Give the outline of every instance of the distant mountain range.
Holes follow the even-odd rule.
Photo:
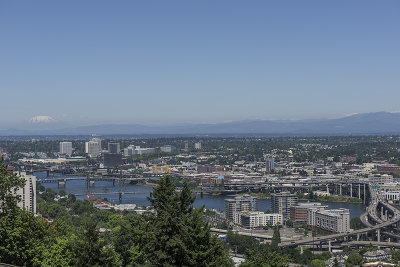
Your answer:
[[[400,134],[400,113],[377,112],[352,115],[336,119],[306,120],[298,120],[294,121],[284,120],[251,120],[211,124],[194,124],[159,126],[147,126],[136,124],[114,124],[72,127],[62,127],[49,129],[48,124],[45,128],[41,129],[39,124],[34,127],[27,127],[4,130],[0,131],[0,136],[21,135],[88,135],[92,134],[105,135],[204,135],[208,134],[213,135],[233,135],[237,134],[248,135],[352,135],[361,135],[366,134],[371,135],[396,134]]]

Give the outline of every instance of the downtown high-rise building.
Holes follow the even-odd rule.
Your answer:
[[[62,155],[66,155],[71,156],[72,154],[72,142],[61,142],[59,143],[60,149],[60,154]]]
[[[196,147],[194,148],[200,150],[202,147],[202,143],[200,142],[196,142],[194,146]]]
[[[108,152],[110,153],[119,154],[121,150],[120,149],[120,143],[115,142],[111,142],[109,143],[108,144]]]
[[[273,171],[275,166],[274,163],[274,158],[267,158],[266,161],[266,173],[271,173],[271,171]]]
[[[91,157],[97,157],[100,155],[101,151],[101,140],[97,138],[93,138],[88,142],[85,143],[85,153],[86,153]]]

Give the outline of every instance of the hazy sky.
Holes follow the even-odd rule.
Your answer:
[[[336,117],[351,113],[400,110],[400,1],[339,0],[335,1],[231,1],[98,1],[6,1],[0,0],[0,72],[1,110],[0,123],[23,122],[36,115],[52,116],[58,121],[86,123],[111,122],[156,123],[189,122],[208,122],[249,119],[291,119]]]

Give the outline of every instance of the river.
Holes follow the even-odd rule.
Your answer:
[[[122,203],[135,204],[139,206],[149,206],[150,204],[147,198],[152,190],[152,188],[148,186],[127,184],[121,183],[121,192],[141,192],[136,194],[122,194]],[[65,188],[58,188],[58,182],[45,182],[41,184],[46,188],[50,188],[58,192],[63,189],[68,195],[69,193],[76,194],[83,194],[87,193],[87,186],[85,180],[68,180],[66,184]],[[230,197],[222,196],[213,196],[205,195],[201,198],[198,194],[194,203],[194,207],[199,207],[203,205],[207,208],[223,211],[225,210],[225,199]],[[350,217],[359,217],[365,210],[365,204],[357,203],[322,202],[325,204],[331,209],[346,208],[350,210]],[[93,187],[89,189],[89,193],[97,193],[118,192],[120,185],[116,180],[114,188],[111,181],[98,181],[96,180]],[[271,210],[271,199],[258,199],[257,204],[257,208],[262,211]],[[96,194],[96,197],[101,198],[107,198],[112,203],[119,203],[119,194]],[[46,178],[46,173],[34,173],[38,180],[42,178]],[[68,177],[65,175],[59,175],[55,174],[55,177]],[[77,198],[83,200],[86,196],[77,196]]]

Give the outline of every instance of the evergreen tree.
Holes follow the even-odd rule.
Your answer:
[[[146,262],[153,266],[232,266],[232,262],[229,258],[227,253],[220,241],[210,234],[210,229],[208,224],[203,221],[203,207],[195,209],[192,206],[194,199],[186,182],[184,182],[182,192],[178,194],[172,180],[171,176],[167,176],[160,179],[158,186],[154,190],[149,199],[155,210],[155,214],[149,217],[147,240],[145,242],[145,248]]]
[[[274,229],[273,238],[272,236],[271,245],[272,247],[277,248],[279,244],[281,241],[279,229],[279,227],[277,224]]]
[[[7,170],[7,165],[3,164],[3,157],[0,160],[0,217],[5,215],[11,211],[17,208],[17,203],[21,200],[21,196],[17,195],[18,190],[25,185],[25,179],[20,177],[13,173],[9,173]]]
[[[92,266],[120,266],[121,264],[119,257],[110,247],[106,247],[104,240],[99,237],[99,232],[96,227],[96,224],[90,221],[85,222],[84,229],[80,234],[73,239],[72,248],[74,256],[72,260],[72,266]]]

